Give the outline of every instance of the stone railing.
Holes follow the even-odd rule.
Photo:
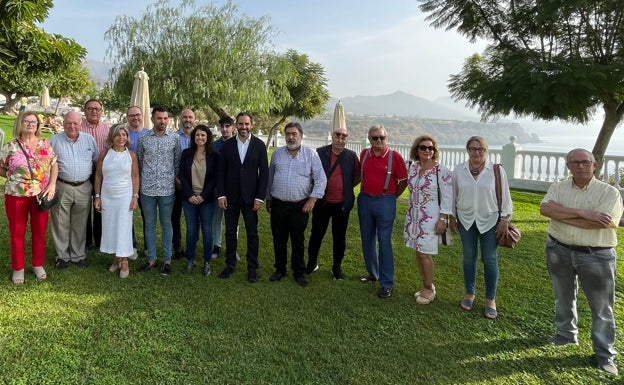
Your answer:
[[[489,161],[502,164],[508,176],[510,187],[523,190],[545,192],[553,181],[564,179],[568,177],[569,172],[565,164],[567,152],[547,152],[523,150],[520,144],[516,144],[516,137],[511,137],[510,142],[499,149],[491,148],[489,152]],[[602,171],[602,180],[618,187],[624,193],[624,189],[620,188],[624,179],[624,156],[605,155]],[[447,146],[440,148],[440,162],[451,169],[456,165],[468,160],[468,154],[463,146]],[[326,145],[331,143],[331,136],[324,138],[312,138],[304,137],[303,143],[308,146],[314,148]],[[389,144],[391,148],[399,152],[407,162],[409,158],[410,145],[395,145]],[[347,147],[359,154],[363,148],[369,147],[368,141],[362,142],[349,142]],[[284,138],[279,136],[274,141],[276,147],[285,145]],[[266,142],[266,136],[259,136]]]

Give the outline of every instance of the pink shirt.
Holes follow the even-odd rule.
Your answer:
[[[110,127],[106,124],[102,122],[99,122],[95,125],[90,123],[84,118],[81,125],[81,132],[87,133],[93,136],[95,139],[98,150],[101,154],[106,148],[106,142],[108,135]]]
[[[40,138],[34,152],[31,152],[29,148],[22,143],[32,169],[32,176],[30,172],[27,161],[16,139],[10,141],[4,145],[0,153],[0,166],[7,169],[7,180],[5,186],[5,194],[20,197],[25,197],[36,196],[46,188],[50,181],[50,173],[51,167],[56,161],[57,157],[53,149],[48,140]]]

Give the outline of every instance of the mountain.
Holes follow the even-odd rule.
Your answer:
[[[113,67],[112,63],[107,63],[90,59],[86,59],[85,64],[89,71],[91,80],[92,80],[96,83],[98,88],[103,87],[104,84],[109,81],[109,75],[110,71]]]

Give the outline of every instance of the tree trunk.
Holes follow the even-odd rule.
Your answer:
[[[603,103],[603,108],[605,113],[605,117],[592,151],[597,163],[597,167],[595,173],[597,177],[600,175],[604,161],[604,155],[616,127],[621,120],[622,116],[622,113],[618,111],[618,103],[613,99]]]
[[[267,144],[266,142],[267,147],[267,149],[270,145],[273,135],[275,135],[278,128],[287,118],[287,116],[282,116],[282,118],[276,123],[271,127],[268,133]]]
[[[4,114],[8,114],[12,112],[13,111],[13,107],[17,104],[22,95],[15,95],[15,98],[11,99],[11,95],[8,95],[4,93],[1,94],[4,96],[6,101],[4,107],[0,109],[0,113]]]

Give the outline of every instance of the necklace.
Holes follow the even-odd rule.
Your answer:
[[[479,165],[477,166],[473,166],[470,164],[469,163],[470,173],[474,176],[476,176],[480,174],[481,170],[481,168],[484,164]]]

